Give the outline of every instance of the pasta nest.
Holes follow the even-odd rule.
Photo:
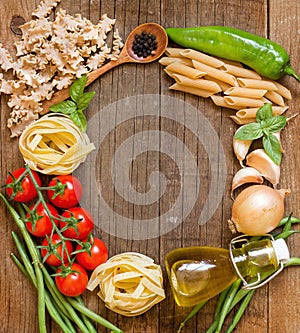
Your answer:
[[[64,175],[72,173],[80,164],[85,161],[87,155],[95,148],[94,144],[90,142],[88,135],[80,130],[67,115],[62,115],[50,114],[42,117],[38,120],[27,127],[23,132],[19,140],[19,148],[24,160],[31,169],[44,174],[55,175]]]
[[[122,315],[130,317],[139,315],[147,311],[165,298],[165,293],[163,287],[163,280],[161,267],[154,263],[153,259],[139,253],[132,252],[128,252],[113,256],[105,263],[98,266],[92,274],[87,289],[94,290],[99,284],[99,291],[98,295],[105,303],[108,308],[113,311]]]

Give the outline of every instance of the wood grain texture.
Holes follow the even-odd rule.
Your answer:
[[[232,138],[237,126],[230,120],[231,111],[214,106],[211,101],[178,92],[169,91],[171,80],[163,71],[158,62],[147,64],[125,64],[110,71],[90,85],[87,90],[96,91],[96,95],[86,112],[88,119],[88,134],[97,147],[95,160],[89,160],[76,171],[76,175],[84,180],[85,196],[84,202],[91,211],[99,226],[94,232],[108,244],[110,255],[128,251],[136,251],[146,254],[162,265],[165,279],[166,299],[145,314],[135,318],[121,317],[106,309],[95,293],[87,292],[84,297],[88,306],[129,333],[174,333],[190,309],[176,307],[169,289],[164,267],[165,254],[176,247],[198,245],[220,246],[227,247],[231,236],[226,224],[231,212],[230,188],[232,177],[240,167],[232,152]],[[290,55],[293,66],[300,72],[299,38],[300,22],[300,4],[298,0],[187,0],[183,1],[155,0],[108,1],[78,0],[62,0],[59,6],[72,15],[79,13],[96,23],[104,13],[117,19],[116,25],[124,39],[134,27],[145,22],[155,22],[167,27],[186,27],[200,25],[227,25],[268,37],[284,46]],[[285,271],[268,285],[257,291],[236,331],[240,333],[298,333],[300,329],[300,270],[295,266]],[[0,333],[38,333],[36,292],[11,262],[9,255],[15,249],[11,237],[11,231],[17,229],[1,202],[0,209],[1,233],[0,252],[2,263],[0,270]],[[287,126],[282,135],[285,152],[283,159],[280,186],[290,188],[292,193],[286,200],[286,213],[293,211],[295,216],[300,216],[299,200],[300,196],[300,172],[298,161],[300,152],[299,137],[299,119],[295,118]],[[214,157],[218,161],[218,154],[211,151],[215,147],[211,141],[206,148],[200,138],[206,128],[201,125],[201,117],[205,117],[219,138],[225,155],[226,165],[224,184],[217,184],[215,190],[223,191],[221,202],[206,224],[199,225],[198,220],[205,204],[213,177],[211,167]],[[0,41],[12,54],[14,50],[13,43],[19,38],[10,31],[10,23],[13,15],[19,15],[28,21],[39,2],[35,0],[0,1],[1,19]],[[1,184],[5,181],[7,172],[23,165],[19,152],[16,139],[11,139],[6,124],[9,114],[6,96],[0,96],[1,108]],[[189,322],[184,332],[204,333],[212,321],[216,300],[212,299],[198,315]],[[300,97],[300,84],[290,76],[280,80],[291,89],[293,98],[289,103],[288,116],[299,112]],[[147,95],[152,95],[159,108],[173,110],[177,118],[148,114],[148,106],[143,101]],[[175,226],[167,232],[163,232],[163,214],[168,212],[177,199],[185,195],[185,201],[181,198],[179,211],[170,216]],[[299,256],[299,235],[294,235],[288,242],[292,256]],[[131,198],[129,190],[141,195],[142,201],[136,205],[123,197],[122,193]],[[136,223],[122,226],[115,224],[116,215],[122,216]],[[196,200],[183,222],[176,224],[184,215],[184,208],[191,200]],[[47,324],[49,333],[61,332],[49,318]],[[147,225],[140,221],[150,220],[161,217],[160,224]],[[126,103],[128,99],[133,117],[126,119]],[[117,164],[114,159],[118,151],[123,158],[124,165]],[[197,178],[196,182],[189,155],[197,165]],[[119,193],[113,186],[120,175],[120,183]],[[190,128],[191,119],[198,127],[194,133]],[[158,150],[163,148],[175,154],[173,158],[166,153]],[[147,194],[152,193],[157,200],[147,201]],[[133,239],[133,233],[141,234],[144,239]],[[114,236],[119,232],[128,236],[123,238]],[[107,332],[100,325],[97,332]],[[186,146],[190,155],[182,154]],[[152,133],[160,133],[159,137],[151,137]],[[130,180],[131,190],[126,181],[126,176]],[[196,112],[190,116],[191,107]],[[161,232],[160,238],[152,236]],[[128,154],[128,161],[121,155]],[[105,214],[109,210],[115,214]],[[127,142],[126,150],[122,145]]]

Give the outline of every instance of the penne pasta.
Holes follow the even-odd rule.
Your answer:
[[[274,82],[265,80],[258,80],[254,79],[242,78],[238,77],[237,80],[238,84],[242,87],[249,88],[263,89],[270,90],[276,90],[278,89]]]
[[[224,91],[230,88],[231,87],[233,87],[227,83],[224,82],[212,77],[208,75],[205,75],[204,78],[211,81],[215,82],[221,87],[222,91]]]
[[[205,75],[206,73],[194,68],[175,62],[173,63],[172,63],[166,67],[166,70],[184,75],[190,78],[197,79],[195,78],[199,78]]]
[[[195,60],[212,67],[217,68],[224,66],[224,62],[214,57],[210,56],[198,51],[190,49],[186,49],[181,52],[180,53],[181,56],[188,58],[192,60]]]
[[[174,48],[168,47],[165,52],[166,55],[170,57],[181,57],[180,52],[184,49],[180,48]]]
[[[192,67],[193,65],[191,60],[190,59],[175,57],[162,57],[159,61],[160,64],[164,66],[167,66],[174,62],[177,62],[185,65],[188,66]]]
[[[212,81],[207,80],[203,79],[191,79],[182,75],[173,73],[173,77],[176,81],[178,84],[196,88],[212,91],[214,93],[216,93],[222,91],[222,90],[218,84]]]
[[[238,116],[232,115],[230,117],[236,124],[241,125],[242,125],[254,122],[256,121],[256,118],[239,118]]]
[[[224,107],[232,109],[238,110],[241,108],[233,105],[228,104],[225,100],[223,96],[217,95],[213,95],[211,96],[210,96],[213,101],[215,105],[222,107]]]
[[[240,118],[251,118],[256,117],[256,114],[259,108],[258,107],[256,108],[248,108],[237,111],[236,116]],[[280,115],[284,113],[288,108],[288,106],[283,107],[279,106],[273,106],[272,109],[273,115]]]
[[[284,100],[282,96],[276,92],[274,91],[268,91],[265,95],[265,97],[269,99],[270,101],[275,103],[276,104],[280,106],[285,106]]]
[[[224,92],[225,95],[229,95],[236,96],[253,98],[258,99],[262,98],[267,92],[267,90],[255,89],[249,88],[235,87],[231,87],[225,91]]]
[[[209,76],[213,77],[219,80],[227,83],[231,85],[232,86],[238,86],[238,84],[236,78],[232,75],[224,72],[220,70],[201,63],[195,60],[192,60],[194,67],[200,71],[206,72]]]
[[[263,105],[265,103],[263,99],[257,99],[244,97],[232,96],[225,96],[224,99],[227,104],[232,106],[243,107],[259,107]]]
[[[169,89],[170,89],[192,94],[202,97],[206,98],[212,96],[213,94],[213,92],[208,90],[200,89],[192,87],[186,86],[176,83],[169,87]]]
[[[254,79],[259,80],[261,80],[261,76],[259,74],[252,70],[246,69],[246,68],[233,65],[229,64],[224,64],[220,69],[224,71],[237,77]]]
[[[290,90],[278,82],[276,81],[274,81],[274,83],[276,86],[278,90],[276,92],[285,98],[291,100],[289,99],[293,99],[292,98]]]

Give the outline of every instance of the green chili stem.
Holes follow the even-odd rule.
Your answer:
[[[123,331],[108,321],[102,317],[98,315],[84,306],[74,299],[70,297],[67,297],[67,299],[72,306],[78,311],[103,326],[109,329],[114,332],[119,333],[123,333]]]
[[[230,333],[233,331],[243,315],[255,291],[255,289],[251,290],[250,290],[244,298],[240,305],[240,306],[233,319],[233,320],[230,325],[226,332],[226,333]]]
[[[181,323],[178,329],[177,333],[180,333],[183,328],[187,322],[199,312],[207,302],[207,301],[200,303],[193,307],[193,309],[191,311],[185,318]]]
[[[11,205],[1,192],[0,194],[0,198],[4,201],[13,218],[21,232],[25,242],[27,246],[33,262],[37,282],[38,300],[38,318],[40,333],[46,333],[47,330],[46,327],[45,300],[45,293],[43,276],[39,265],[39,261],[36,249],[28,232],[24,223],[16,211]]]

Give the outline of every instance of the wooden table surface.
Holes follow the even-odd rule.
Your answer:
[[[227,247],[232,236],[225,222],[230,218],[232,203],[230,192],[232,177],[240,167],[232,152],[232,137],[237,127],[228,116],[234,112],[214,106],[210,100],[168,90],[172,80],[167,77],[159,63],[155,62],[147,65],[128,64],[115,68],[93,83],[88,89],[96,92],[96,96],[86,112],[88,119],[88,133],[97,147],[97,158],[89,160],[76,171],[76,175],[84,181],[85,189],[84,205],[91,210],[97,222],[96,234],[108,244],[110,255],[128,251],[136,251],[152,257],[163,268],[166,299],[142,316],[130,318],[120,316],[106,309],[95,293],[86,292],[85,299],[89,307],[117,325],[127,333],[174,333],[189,310],[175,305],[165,274],[164,259],[167,252],[177,247],[197,245]],[[299,34],[300,28],[300,2],[296,0],[191,0],[187,1],[153,0],[108,1],[94,0],[62,0],[58,8],[64,8],[69,15],[80,13],[96,24],[104,13],[115,20],[123,40],[133,28],[144,22],[156,22],[165,27],[177,27],[205,25],[222,25],[236,27],[271,39],[282,45],[289,53],[294,67],[300,72]],[[300,268],[293,267],[287,269],[267,285],[259,289],[236,330],[240,333],[300,333]],[[0,207],[1,234],[0,249],[1,260],[0,271],[0,333],[38,333],[36,292],[12,263],[9,256],[15,249],[10,232],[17,229],[2,203]],[[281,137],[285,151],[279,187],[291,189],[291,195],[287,198],[285,207],[287,216],[292,210],[295,216],[300,216],[299,118],[288,124]],[[10,26],[13,16],[21,16],[26,21],[31,20],[31,13],[39,4],[39,0],[0,0],[1,19],[0,41],[11,53],[15,52],[13,44],[19,37],[12,32]],[[6,125],[9,114],[6,95],[1,97],[1,184],[5,181],[8,172],[21,166],[23,161],[18,149],[17,139],[12,139]],[[216,299],[212,299],[204,308],[199,315],[189,322],[184,332],[205,332],[212,321]],[[299,112],[300,98],[300,84],[290,76],[280,80],[290,89],[293,97],[289,102],[288,116]],[[288,240],[292,256],[299,256],[299,236],[295,235]],[[49,318],[48,325],[49,332],[55,333],[61,331]],[[206,213],[199,224],[199,218],[205,207]],[[215,143],[220,141],[222,150],[217,150]],[[102,327],[98,327],[98,332],[106,332]],[[155,115],[156,106],[162,110]],[[197,179],[192,171],[197,169]],[[200,130],[208,130],[205,136]],[[160,142],[155,141],[159,135]]]

